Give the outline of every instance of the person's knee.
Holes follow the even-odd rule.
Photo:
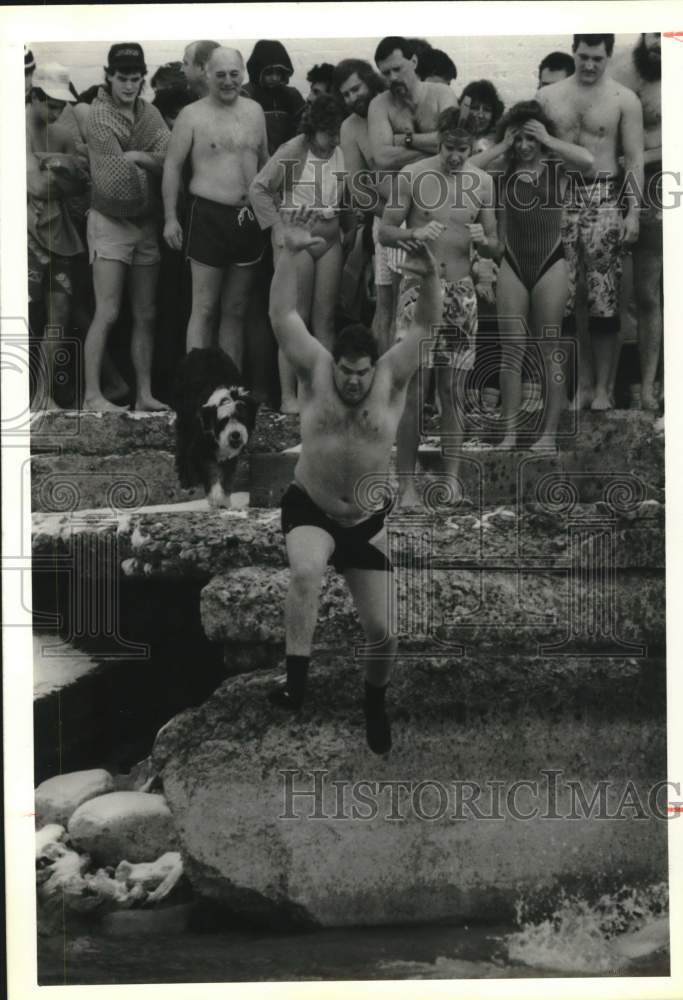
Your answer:
[[[659,279],[652,280],[636,280],[634,283],[634,290],[636,303],[639,310],[646,312],[655,311],[661,307]]]
[[[107,328],[113,327],[118,317],[120,310],[120,300],[106,297],[108,298],[98,298],[96,305],[96,318],[99,323]]]
[[[135,306],[133,310],[133,322],[146,327],[153,326],[156,320],[156,316],[157,312],[155,303],[151,302]]]
[[[301,593],[315,593],[319,591],[326,568],[326,562],[317,558],[301,558],[290,564],[290,584],[291,588]]]
[[[234,295],[227,297],[222,304],[221,309],[222,317],[240,320],[244,318],[249,304],[249,295],[245,292],[244,294]]]

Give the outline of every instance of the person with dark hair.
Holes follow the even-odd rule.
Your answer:
[[[87,221],[87,234],[95,293],[95,313],[85,340],[85,387],[84,408],[95,410],[119,410],[103,394],[101,384],[102,364],[108,337],[118,317],[127,277],[130,292],[132,317],[131,354],[136,377],[136,410],[163,410],[168,408],[152,395],[151,379],[156,313],[156,296],[160,256],[158,239],[159,211],[158,179],[161,174],[170,134],[159,112],[139,97],[147,70],[142,47],[137,43],[124,42],[111,45],[105,70],[105,81],[90,109],[87,124],[87,138],[92,180],[92,204]]]
[[[385,201],[384,193],[374,159],[370,142],[367,117],[370,101],[385,89],[382,79],[366,61],[348,58],[337,64],[333,78],[334,93],[339,95],[349,113],[340,129],[340,141],[347,173],[347,185],[351,205],[359,210],[373,212],[374,278],[376,300],[373,330],[382,351],[388,349],[393,315],[393,300],[392,279],[387,260],[387,250],[378,242],[378,228]]]
[[[438,151],[436,155],[404,167],[397,179],[394,198],[385,208],[380,229],[380,241],[386,245],[428,244],[437,262],[443,297],[443,306],[435,341],[430,347],[427,363],[412,379],[397,439],[397,465],[401,502],[406,506],[417,506],[420,502],[415,480],[420,428],[420,402],[426,398],[430,369],[436,368],[436,389],[441,405],[441,429],[445,471],[450,476],[453,499],[462,499],[462,487],[458,478],[463,430],[461,417],[467,374],[474,365],[477,325],[477,294],[470,272],[470,246],[474,242],[482,259],[489,259],[498,253],[492,178],[469,162],[472,144],[471,134],[459,127],[459,111],[454,106],[443,111],[437,121]],[[400,280],[395,333],[399,340],[406,335],[413,321],[417,297],[415,278],[409,273]]]
[[[169,62],[158,67],[151,79],[150,84],[156,95],[163,90],[173,88],[173,89],[184,88],[189,90],[183,68],[183,64],[179,61]]]
[[[69,70],[57,63],[49,63],[40,66],[33,74],[31,98],[26,121],[27,159],[28,289],[31,307],[43,307],[46,330],[41,344],[42,362],[36,366],[37,378],[31,408],[38,410],[59,408],[54,397],[54,357],[60,342],[46,327],[68,331],[72,304],[74,262],[84,251],[84,245],[68,212],[67,197],[84,189],[88,179],[77,159],[75,144],[70,134],[58,121],[66,105],[73,100],[69,87]]]
[[[561,327],[568,290],[568,272],[561,235],[563,199],[567,181],[563,166],[588,171],[593,167],[593,156],[584,147],[556,138],[556,128],[536,100],[517,103],[499,122],[496,144],[470,161],[483,168],[502,155],[507,163],[502,190],[501,240],[504,250],[497,281],[497,311],[502,350],[500,384],[505,435],[501,447],[514,448],[516,444],[515,424],[521,407],[522,363],[529,329],[542,354],[545,373],[545,410],[541,436],[533,447],[537,450],[554,450],[556,433],[560,415],[566,403],[566,370],[554,360],[558,342],[545,334],[548,329]]]
[[[538,85],[539,89],[560,81],[574,74],[575,70],[574,60],[571,55],[558,51],[553,51],[544,57],[538,67]]]
[[[306,79],[310,86],[310,90],[307,100],[309,103],[319,96],[331,93],[333,77],[335,66],[329,63],[315,64],[307,74]]]
[[[495,86],[491,81],[484,79],[470,82],[463,90],[460,99],[460,103],[462,111],[460,125],[470,131],[474,139],[473,146],[473,154],[477,154],[491,145],[495,136],[496,126],[504,111],[504,105]]]
[[[172,129],[179,114],[182,109],[195,101],[196,99],[183,81],[179,86],[164,86],[158,90],[152,103],[160,112],[170,131]]]
[[[297,89],[288,85],[294,71],[290,57],[284,45],[279,41],[262,39],[257,41],[246,65],[249,81],[244,88],[244,94],[259,103],[265,112],[269,154],[271,157],[282,143],[289,140],[297,133],[299,117],[305,102],[303,97]]]
[[[189,89],[197,99],[206,97],[208,93],[208,87],[206,77],[206,67],[210,57],[214,50],[219,47],[219,43],[212,40],[200,40],[191,43],[185,48],[181,65],[181,70]]]
[[[422,82],[416,72],[418,58],[412,41],[398,36],[383,38],[375,50],[375,63],[389,89],[373,98],[368,111],[368,128],[374,161],[378,168],[396,173],[402,168],[437,152],[438,142],[436,123],[441,112],[458,104],[453,90],[445,84]],[[388,266],[392,273],[394,301],[398,288],[402,255],[402,251],[395,246],[388,249]],[[386,183],[388,191],[391,181],[390,177]]]
[[[218,47],[212,51],[205,69],[209,95],[182,108],[174,126],[164,167],[162,188],[165,212],[164,238],[171,249],[180,250],[186,236],[185,251],[191,265],[192,283],[192,310],[187,329],[187,350],[212,346],[214,320],[220,308],[218,343],[240,370],[243,364],[245,321],[248,298],[264,248],[264,240],[249,201],[249,184],[268,156],[264,113],[257,103],[243,96],[244,62],[239,50]],[[178,213],[183,167],[188,158],[191,162],[189,219],[184,234]]]
[[[310,334],[297,309],[297,258],[324,241],[312,235],[316,220],[313,212],[304,207],[283,220],[283,240],[270,293],[270,312],[273,328],[300,380],[301,448],[292,483],[282,498],[282,525],[291,573],[285,605],[286,683],[270,692],[270,701],[286,710],[297,711],[304,701],[321,585],[328,562],[345,577],[359,614],[367,642],[360,655],[365,668],[364,710],[368,748],[382,755],[391,749],[391,729],[384,700],[397,648],[396,604],[391,563],[388,559],[384,521],[390,504],[376,510],[367,485],[369,478],[388,477],[392,447],[405,401],[406,387],[418,365],[421,344],[441,315],[441,296],[435,260],[426,249],[411,255],[403,266],[421,278],[421,289],[411,326],[402,341],[378,358],[377,346],[368,330],[357,324],[340,332],[330,352]]]
[[[563,242],[569,269],[569,288],[564,327],[567,334],[576,336],[575,302],[577,270],[580,262],[585,271],[589,314],[588,331],[592,345],[593,369],[589,384],[586,373],[589,351],[579,343],[579,361],[583,367],[572,405],[575,409],[587,406],[599,411],[612,409],[611,383],[620,352],[620,284],[623,244],[631,245],[638,239],[640,194],[643,182],[643,117],[640,102],[634,93],[611,78],[607,70],[614,43],[614,35],[574,35],[573,45],[576,73],[565,80],[539,91],[537,97],[543,110],[557,125],[559,138],[583,146],[594,156],[592,168],[573,176],[565,195]],[[623,190],[626,214],[622,215],[618,156],[622,150],[628,183]]]
[[[428,82],[436,82],[448,85],[457,78],[457,69],[452,59],[443,50],[431,48],[420,55],[418,59],[417,73],[421,80]]]
[[[343,152],[339,144],[339,133],[344,112],[334,96],[322,95],[305,108],[300,124],[301,134],[281,146],[251,183],[250,194],[255,213],[263,230],[270,228],[275,258],[281,249],[284,236],[283,224],[278,212],[280,207],[294,208],[309,206],[322,213],[314,230],[319,242],[306,253],[297,257],[298,308],[303,321],[311,326],[313,334],[329,350],[334,332],[334,311],[340,287],[342,260],[340,225],[340,211],[344,202],[345,168]],[[286,413],[298,412],[295,372],[281,350],[279,360],[282,399],[281,410]]]
[[[661,176],[662,167],[661,124],[661,37],[658,32],[641,33],[638,44],[628,52],[612,71],[613,78],[636,93],[642,106],[644,130],[644,169],[643,202],[640,214],[639,239],[632,247],[633,279],[636,302],[637,325],[641,375],[641,408],[647,410],[656,410],[660,404],[655,391],[655,380],[660,357],[663,329],[662,278],[663,262],[662,203]]]

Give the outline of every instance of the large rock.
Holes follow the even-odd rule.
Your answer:
[[[38,826],[53,824],[66,825],[72,815],[82,803],[113,791],[115,786],[111,774],[103,769],[92,769],[55,776],[41,783],[35,792],[36,822]]]
[[[609,565],[600,566],[599,555],[589,568],[564,566],[561,571],[427,568],[423,570],[397,570],[396,604],[399,630],[404,644],[429,651],[431,655],[454,656],[459,646],[497,650],[502,647],[512,651],[549,651],[552,646],[566,655],[590,651],[624,655],[641,655],[648,647],[663,648],[665,636],[665,585],[662,573],[615,574]],[[290,572],[250,567],[215,577],[201,592],[202,625],[208,638],[237,646],[284,644],[284,603]],[[331,652],[363,642],[355,606],[343,578],[329,571],[322,586],[314,641],[316,649]]]
[[[78,557],[77,572],[82,576],[110,568],[110,561],[115,555],[122,573],[127,576],[207,579],[239,566],[285,567],[285,546],[280,527],[280,511],[252,509],[245,510],[118,512],[33,513],[32,520],[32,551],[34,570],[53,572],[57,563],[69,568]],[[434,555],[450,564],[558,566],[565,562],[572,546],[572,538],[583,524],[608,524],[614,531],[612,550],[615,565],[621,568],[664,568],[664,507],[657,503],[636,503],[633,508],[579,503],[568,510],[551,496],[550,500],[523,508],[481,508],[469,513],[457,509],[415,517],[398,511],[388,519],[388,529],[407,550],[427,534]]]
[[[172,818],[164,796],[140,792],[113,792],[85,803],[78,808],[69,821],[68,832],[74,845],[92,855],[95,860],[104,864],[116,864],[124,859],[133,863],[154,861],[166,852],[176,850],[177,841]]]
[[[153,753],[178,830],[186,873],[196,891],[251,919],[272,923],[330,926],[512,918],[521,894],[542,895],[564,885],[585,893],[609,884],[610,874],[622,884],[667,878],[667,828],[648,808],[648,789],[666,776],[665,671],[662,662],[558,659],[532,662],[529,658],[441,662],[424,658],[400,663],[390,690],[395,745],[387,758],[377,758],[366,749],[362,719],[360,671],[349,654],[314,662],[306,707],[296,716],[284,716],[265,699],[273,675],[253,674],[227,680],[208,702],[175,718],[158,733]],[[602,819],[573,817],[569,781],[577,781],[589,801],[599,781],[608,782]],[[631,782],[647,813],[635,820],[632,808],[618,808]],[[528,789],[514,789],[515,781],[538,782],[538,795]],[[562,772],[556,777],[543,776],[550,768]]]

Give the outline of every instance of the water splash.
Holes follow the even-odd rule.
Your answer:
[[[523,929],[508,936],[506,942],[509,960],[539,969],[568,973],[594,974],[616,972],[634,961],[668,946],[668,887],[665,882],[639,889],[625,886],[613,893],[603,895],[594,904],[563,892],[553,913],[544,920],[533,922],[528,919],[529,902],[522,900],[517,904],[517,922]]]

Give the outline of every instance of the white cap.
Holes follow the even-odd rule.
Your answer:
[[[32,86],[40,89],[49,97],[55,99],[74,103],[75,99],[69,88],[69,69],[58,63],[54,62],[40,65],[34,72]]]

